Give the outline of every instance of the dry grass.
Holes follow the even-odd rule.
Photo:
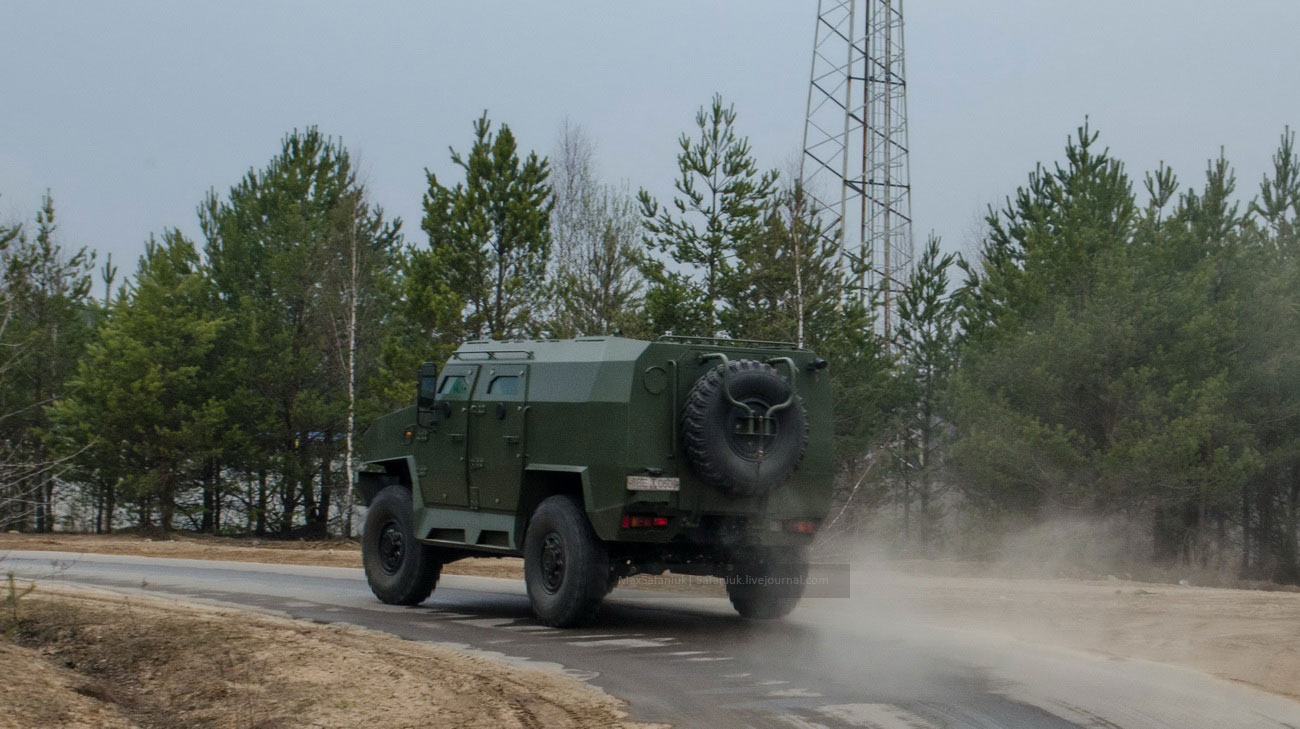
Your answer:
[[[239,611],[182,605],[154,598],[127,598],[107,593],[60,588],[56,593],[42,588],[23,602],[12,643],[0,640],[0,728],[89,727],[159,729],[239,729],[344,728],[370,725],[381,717],[384,727],[630,727],[615,699],[557,674],[513,668],[451,650],[351,628],[315,625]]]

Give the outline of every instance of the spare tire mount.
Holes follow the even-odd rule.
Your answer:
[[[700,354],[697,360],[701,364],[716,359],[721,360],[722,391],[727,403],[746,412],[745,421],[745,430],[739,434],[758,436],[773,436],[775,431],[772,415],[788,408],[794,403],[797,396],[797,368],[791,357],[778,357],[767,360],[767,364],[775,366],[780,363],[786,364],[790,373],[790,393],[785,401],[768,407],[763,415],[758,415],[750,405],[735,398],[731,392],[727,366],[729,359],[723,352]]]
[[[737,498],[758,496],[781,483],[797,465],[806,447],[807,421],[797,387],[798,368],[790,357],[776,357],[765,362],[751,359],[730,360],[725,354],[715,352],[696,355],[699,363],[721,361],[699,379],[689,393],[682,415],[682,434],[688,460],[698,473],[730,497]],[[789,377],[782,376],[778,368],[783,363],[789,371]]]

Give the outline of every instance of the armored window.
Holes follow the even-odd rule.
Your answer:
[[[441,386],[439,390],[439,394],[450,395],[465,395],[468,391],[468,384],[465,375],[449,375],[443,379]]]
[[[517,396],[519,389],[519,383],[520,377],[512,375],[510,376],[503,375],[492,378],[489,384],[487,394],[491,395],[510,396]]]

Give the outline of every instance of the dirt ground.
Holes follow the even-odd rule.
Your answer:
[[[240,611],[182,604],[151,597],[129,597],[91,590],[41,587],[19,602],[17,623],[7,611],[0,625],[9,636],[0,639],[0,728],[7,729],[279,729],[302,728],[341,729],[368,725],[379,715],[391,729],[437,726],[488,728],[532,727],[649,729],[649,725],[627,722],[618,700],[559,674],[510,667],[447,649],[347,627],[315,625]]]
[[[241,539],[176,534],[164,539],[151,539],[128,536],[61,534],[0,534],[0,555],[9,550],[59,551],[208,560],[361,568],[360,544],[352,539],[320,542]],[[504,557],[500,558],[467,558],[443,566],[444,574],[523,579],[522,559]],[[703,578],[685,578],[686,584],[668,585],[662,580],[634,577],[623,581],[622,586],[640,589],[686,590],[724,595],[720,581]]]
[[[14,550],[61,551],[229,561],[346,567],[361,567],[359,542],[351,540],[337,540],[316,542],[244,539],[176,534],[163,538],[154,539],[131,536],[78,534],[8,534],[0,534],[0,552]]]
[[[853,610],[868,610],[871,618],[908,620],[1115,657],[1142,659],[1182,666],[1300,699],[1300,593],[1184,586],[1115,579],[1017,578],[987,566],[925,562],[892,563],[867,559],[855,569],[852,582]],[[341,542],[324,545],[293,542],[266,542],[256,545],[244,540],[214,540],[179,537],[172,541],[145,541],[133,538],[62,535],[0,535],[0,555],[7,549],[52,550],[354,567],[360,564],[357,544]],[[523,566],[517,559],[472,559],[447,565],[445,572],[521,579]],[[624,588],[681,589],[648,579],[632,578],[621,583]],[[719,585],[697,584],[690,590],[723,593]]]

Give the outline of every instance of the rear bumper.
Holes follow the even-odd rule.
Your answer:
[[[651,545],[693,545],[723,549],[742,546],[761,546],[772,547],[809,545],[815,538],[820,518],[783,516],[779,518],[752,515],[705,514],[695,518],[689,514],[659,514],[667,518],[666,526],[628,526],[628,520],[621,517],[612,533],[600,534],[604,541]]]

